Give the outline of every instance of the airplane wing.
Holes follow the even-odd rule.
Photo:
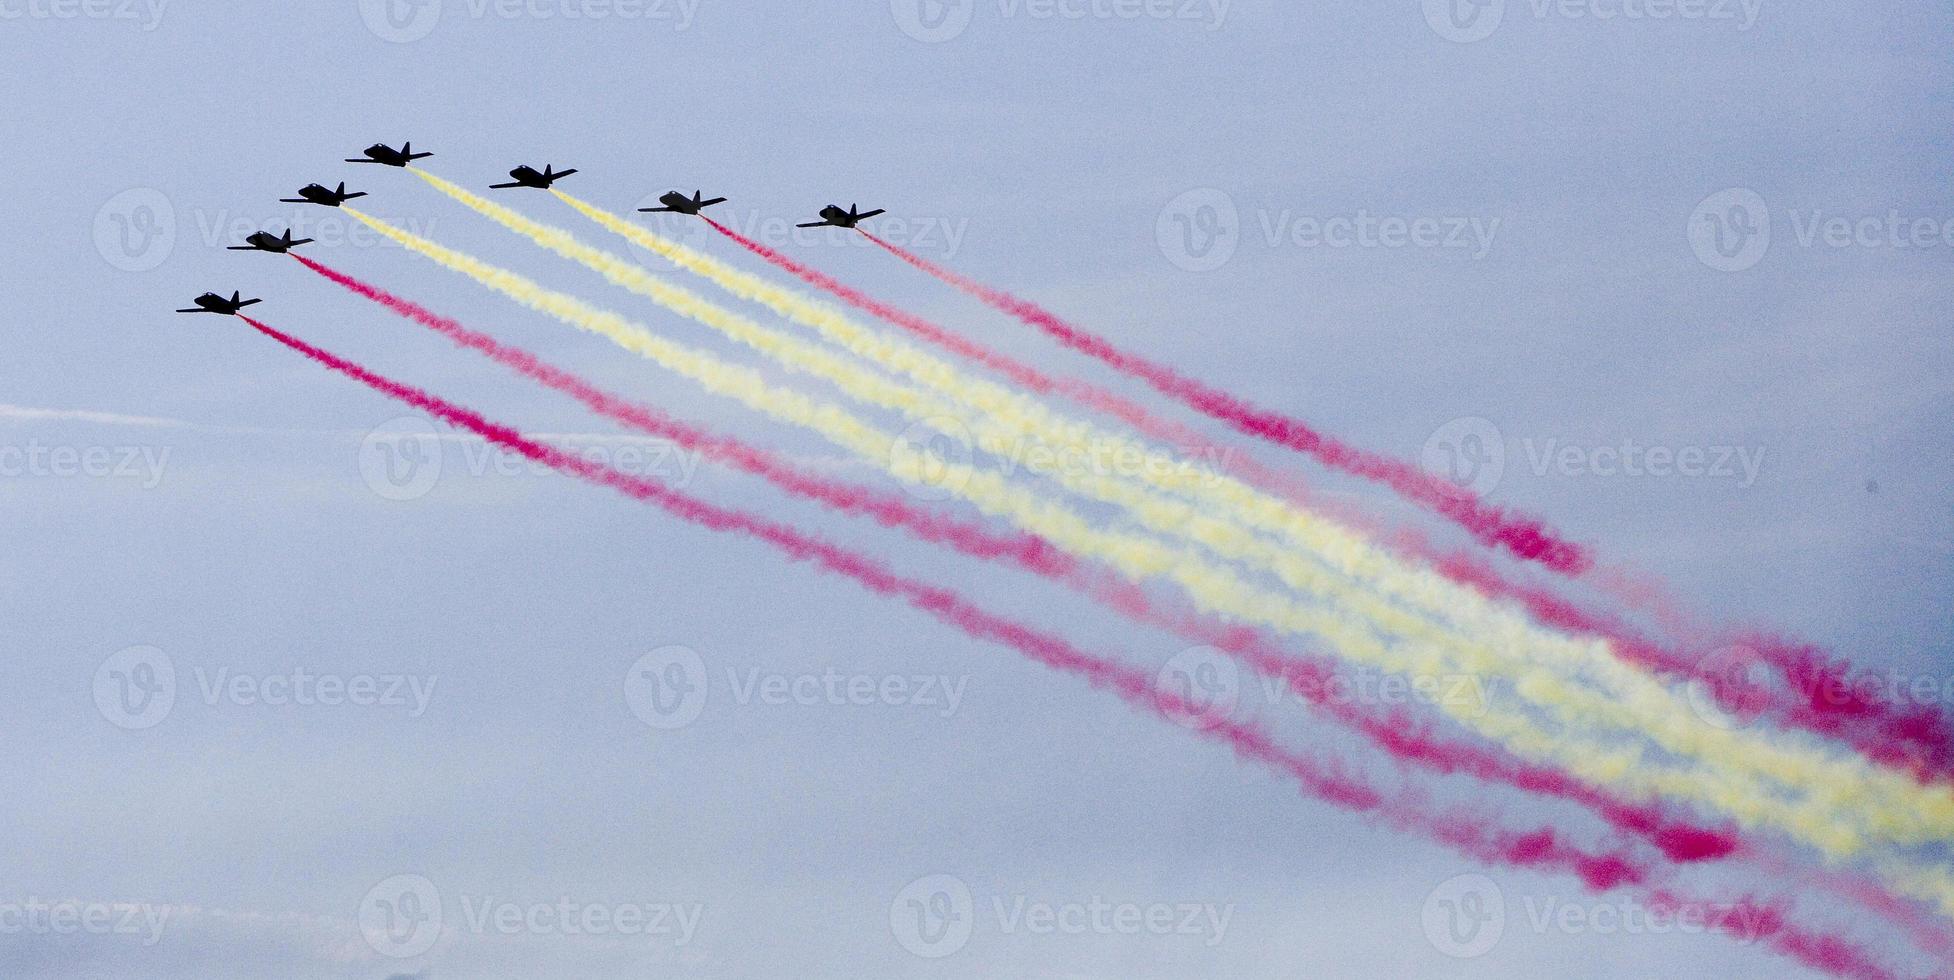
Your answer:
[[[263,299],[255,298],[253,299],[243,301],[237,304],[239,308],[256,304],[262,302]]]
[[[886,209],[877,209],[862,213],[856,216],[857,220],[869,218],[880,214],[885,213]]]
[[[491,189],[499,189],[514,188],[524,186],[524,183],[519,182],[513,182],[489,185]]]
[[[719,197],[699,202],[698,206],[702,208],[724,202],[728,199],[724,197]]]
[[[342,200],[349,200],[366,196],[368,196],[368,192],[354,192],[343,196]]]
[[[243,245],[241,246],[233,246],[227,247],[227,250],[256,250],[256,246],[248,245]]]
[[[298,199],[279,199],[281,203],[310,203],[309,201],[303,198]]]
[[[174,312],[181,313],[198,313],[211,312],[198,308],[194,308],[192,309],[179,309]]]
[[[796,228],[810,228],[826,226],[831,223],[824,220],[808,223],[797,224]]]
[[[677,210],[671,207],[659,206],[661,207],[643,208],[637,210],[642,213],[649,213],[672,212]]]

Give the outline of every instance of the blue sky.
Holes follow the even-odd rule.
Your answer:
[[[1767,953],[1702,936],[1537,924],[1563,906],[1598,907],[1565,879],[1492,870],[1505,932],[1475,956],[1429,939],[1422,918],[1477,868],[1453,854],[1326,810],[1199,740],[856,588],[566,479],[502,465],[465,440],[440,440],[431,477],[389,481],[385,433],[433,431],[395,406],[220,319],[169,314],[201,291],[243,289],[269,322],[535,431],[557,433],[696,492],[802,522],[1136,664],[1167,664],[1182,647],[1049,589],[827,516],[728,474],[618,439],[609,427],[272,257],[223,251],[239,228],[299,226],[314,255],[680,414],[810,457],[828,450],[348,229],[336,213],[275,202],[309,181],[349,182],[376,212],[730,354],[723,342],[520,243],[395,171],[339,163],[373,141],[413,140],[436,172],[479,188],[519,163],[580,167],[564,188],[621,210],[672,186],[729,196],[725,218],[762,233],[831,201],[887,208],[918,251],[1368,446],[1413,458],[1484,419],[1503,455],[1492,499],[1545,514],[1622,565],[1663,579],[1714,620],[1778,625],[1906,678],[1954,677],[1948,320],[1954,251],[1948,10],[1854,2],[1279,4],[1273,2],[740,4],[721,0],[423,0],[264,5],[0,0],[8,281],[0,394],[0,496],[6,508],[0,708],[9,720],[0,905],[132,903],[165,919],[159,930],[0,931],[0,973],[13,977],[972,976],[1789,976]],[[782,244],[840,277],[1055,369],[1116,379],[844,237]],[[431,949],[377,948],[359,928],[427,885],[447,931]],[[1625,472],[1612,461],[1653,448],[1754,462],[1696,475]],[[176,683],[168,711],[140,718],[101,695],[159,665]],[[697,712],[646,701],[640,668],[706,681]],[[924,937],[904,910],[944,894],[971,932]],[[1160,906],[1175,925],[1124,932],[1092,917]],[[1390,520],[1412,517],[1371,488],[1312,477]],[[1337,740],[1293,711],[1261,706],[1298,739]],[[863,704],[831,693],[854,678],[901,683]],[[1427,245],[1378,233],[1389,220],[1447,230]],[[566,935],[564,905],[613,923],[599,935]],[[569,227],[575,215],[534,192],[510,202]],[[1516,821],[1551,811],[1502,800]]]

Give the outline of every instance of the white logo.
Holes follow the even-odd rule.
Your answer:
[[[1240,682],[1238,665],[1221,651],[1211,647],[1193,647],[1176,654],[1157,672],[1156,683],[1159,690],[1180,702],[1166,704],[1167,711],[1176,722],[1187,728],[1206,729],[1226,720],[1233,712],[1239,700]]]
[[[370,489],[383,499],[397,501],[417,499],[433,489],[440,477],[442,465],[442,445],[439,434],[432,422],[420,415],[403,415],[369,432],[361,442],[358,458],[361,475]]]
[[[442,0],[360,0],[361,15],[368,29],[381,39],[394,43],[408,43],[424,38],[433,31],[438,24],[442,14]]]
[[[94,678],[93,691],[96,706],[105,719],[122,728],[133,730],[147,729],[160,723],[169,715],[174,703],[176,691],[176,674],[172,659],[160,649],[149,646],[132,646],[113,654],[99,666]]]
[[[1687,230],[1688,239],[1695,254],[1707,266],[1723,272],[1738,272],[1754,267],[1763,259],[1771,244],[1771,225],[1768,207],[1760,195],[1746,188],[1732,188],[1711,195],[1703,200],[1692,213]]]
[[[1163,207],[1156,220],[1156,241],[1163,255],[1176,267],[1189,272],[1206,272],[1219,268],[1231,258],[1239,244],[1240,224],[1238,211],[1230,195],[1215,188],[1201,188],[1181,193]]]
[[[678,644],[657,648],[640,658],[630,667],[624,682],[625,699],[632,713],[653,729],[667,730],[681,728],[694,722],[703,711],[708,695],[706,668],[700,655],[690,648]]]
[[[158,190],[150,188],[134,188],[117,194],[100,208],[94,221],[93,236],[98,251],[111,266],[127,272],[144,272],[155,268],[167,260],[173,248],[176,232],[174,209],[168,197]]]
[[[968,26],[975,12],[976,0],[890,0],[891,13],[902,32],[913,39],[927,43],[938,43],[958,37]]]
[[[1688,700],[1697,715],[1712,726],[1728,730],[1742,729],[1752,724],[1762,712],[1769,696],[1763,659],[1757,651],[1740,644],[1720,648],[1706,655],[1698,662],[1696,671],[1686,686]]]
[[[641,213],[642,228],[662,238],[685,245],[697,245],[708,229],[703,217],[673,212]],[[630,239],[627,246],[641,264],[658,269],[668,268],[672,263],[667,257]],[[635,205],[634,209],[662,206],[659,192],[645,194]]]
[[[1490,951],[1502,937],[1507,917],[1502,891],[1495,882],[1483,874],[1469,873],[1445,881],[1432,890],[1423,904],[1422,922],[1425,935],[1435,948],[1445,955],[1461,959],[1478,957]]]
[[[943,500],[955,496],[969,480],[973,439],[965,426],[955,418],[933,417],[913,423],[898,434],[891,448],[891,470],[910,494],[926,500]]]
[[[1440,36],[1450,41],[1461,43],[1471,43],[1488,37],[1498,28],[1503,18],[1506,0],[1423,0],[1424,15],[1429,26]]]
[[[889,913],[890,928],[897,942],[914,955],[926,958],[941,958],[957,952],[968,942],[974,928],[975,908],[970,890],[962,880],[950,874],[934,874],[917,879],[901,890],[891,903]]]
[[[359,906],[358,923],[362,934],[373,950],[389,958],[411,958],[427,952],[439,939],[442,929],[442,905],[440,895],[431,881],[421,875],[398,875],[380,882],[367,893]]]
[[[1480,417],[1466,417],[1453,420],[1440,427],[1426,441],[1421,454],[1421,463],[1427,471],[1476,496],[1485,496],[1497,488],[1503,474],[1505,450],[1502,434],[1491,421]]]

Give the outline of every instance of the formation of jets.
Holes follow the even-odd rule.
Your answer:
[[[346,158],[345,162],[405,168],[416,161],[433,155],[429,152],[414,152],[410,141],[397,149],[379,142],[365,149],[360,157]],[[491,189],[529,188],[549,189],[556,181],[579,172],[574,168],[557,171],[549,164],[540,170],[521,164],[509,172],[510,181],[489,185]],[[366,192],[348,191],[344,181],[331,188],[317,182],[303,187],[295,198],[279,199],[284,203],[338,207],[352,200],[367,196]],[[675,189],[659,195],[659,206],[642,208],[638,211],[698,215],[706,208],[727,201],[725,197],[704,198],[701,190],[688,197]],[[278,236],[264,230],[250,234],[241,245],[229,246],[229,250],[288,254],[293,248],[313,242],[313,238],[295,239],[290,229]],[[884,213],[883,208],[862,212],[853,203],[845,210],[831,203],[818,211],[819,220],[796,225],[800,228],[830,227],[853,228],[861,221]],[[260,298],[245,299],[235,290],[229,298],[217,293],[206,293],[193,300],[193,307],[175,312],[237,315],[245,307],[261,302]]]

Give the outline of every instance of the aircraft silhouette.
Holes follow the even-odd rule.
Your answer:
[[[344,162],[357,163],[374,163],[403,168],[413,161],[430,156],[431,152],[414,153],[411,148],[411,142],[406,142],[400,150],[395,150],[382,143],[377,143],[365,149],[363,158],[347,158]]]
[[[256,250],[281,254],[286,253],[293,247],[313,242],[311,238],[294,240],[289,229],[281,236],[277,236],[265,231],[255,232],[248,236],[244,245],[228,247],[228,250]]]
[[[696,189],[691,199],[676,191],[669,191],[658,198],[663,206],[652,208],[639,208],[639,212],[673,212],[697,216],[703,208],[724,202],[727,198],[702,199],[702,193]]]
[[[243,307],[263,302],[256,298],[247,300],[241,299],[241,292],[234,291],[233,295],[227,299],[216,293],[206,293],[193,300],[194,308],[175,310],[179,313],[211,313],[223,315],[237,315]]]
[[[578,172],[575,168],[557,172],[553,171],[551,165],[546,165],[540,173],[533,168],[526,165],[520,165],[509,172],[509,176],[515,179],[511,182],[490,185],[492,189],[500,189],[522,187],[528,187],[540,189],[548,189],[554,181]]]
[[[851,203],[848,210],[844,211],[837,205],[828,205],[819,210],[820,221],[799,224],[795,227],[806,228],[829,226],[852,228],[861,220],[885,213],[885,209],[877,209],[866,212],[859,212],[856,205]]]
[[[348,193],[345,188],[345,182],[340,182],[336,190],[327,188],[319,184],[310,184],[300,190],[298,199],[279,199],[284,203],[308,203],[332,207],[337,207],[349,200],[366,196],[366,192],[356,192]]]

